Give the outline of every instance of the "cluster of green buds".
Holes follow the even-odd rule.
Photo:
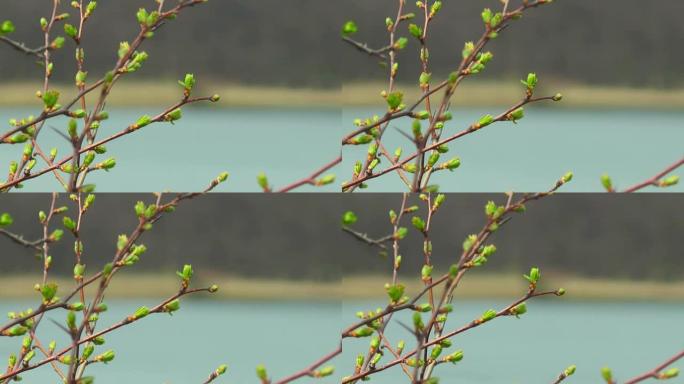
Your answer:
[[[148,12],[145,8],[140,8],[136,14],[136,18],[141,27],[147,29],[154,27],[160,18],[160,13],[157,11]]]
[[[385,284],[385,289],[392,305],[399,305],[406,302],[408,299],[408,297],[404,296],[405,286],[401,284],[389,285],[391,284]]]
[[[124,256],[122,261],[121,261],[120,265],[125,266],[131,266],[135,264],[139,261],[141,256],[145,253],[147,249],[145,245],[139,244],[140,245],[135,245],[130,248],[130,252]]]
[[[130,73],[135,72],[141,68],[144,63],[150,57],[146,52],[142,51],[143,52],[137,52],[133,53],[132,57],[126,66],[125,71]]]
[[[42,298],[43,305],[49,305],[59,300],[60,299],[56,296],[58,289],[58,285],[55,283],[47,283],[37,287],[41,294]]]
[[[481,14],[482,21],[483,21],[487,30],[491,31],[488,35],[489,38],[494,38],[498,37],[495,30],[500,26],[504,19],[504,15],[500,12],[494,13],[490,8],[485,8]]]
[[[388,93],[383,91],[382,95],[385,99],[388,106],[389,112],[396,112],[401,110],[405,108],[405,106],[403,103],[403,93],[399,91]]]
[[[60,105],[58,103],[60,94],[59,91],[53,90],[49,90],[45,92],[37,92],[36,95],[41,98],[44,104],[44,108],[46,112],[52,111],[60,108]]]
[[[152,220],[156,216],[159,211],[159,207],[155,204],[144,205],[146,204],[140,200],[135,204],[134,208],[136,215],[139,219],[147,221]]]
[[[485,69],[487,63],[488,63],[492,60],[493,56],[492,52],[486,51],[488,52],[481,52],[477,54],[476,59],[469,67],[466,72],[468,74],[477,74],[481,72]]]

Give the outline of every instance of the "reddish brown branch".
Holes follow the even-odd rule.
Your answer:
[[[635,377],[626,381],[625,384],[634,384],[651,378],[658,379],[661,372],[663,370],[677,361],[684,358],[684,349],[668,359],[664,362],[653,369],[645,373]]]
[[[307,177],[286,186],[276,191],[278,193],[284,193],[289,192],[295,189],[305,185],[317,185],[317,178],[327,171],[333,168],[342,162],[342,156],[340,155],[332,161],[326,164]]]
[[[623,193],[632,193],[642,189],[649,186],[659,186],[660,179],[678,168],[684,164],[684,157],[672,164],[656,175],[643,182],[634,185],[624,190]]]
[[[306,376],[314,376],[315,370],[322,365],[331,360],[342,353],[342,347],[341,342],[338,348],[324,356],[309,366],[283,379],[277,381],[273,384],[286,384]]]

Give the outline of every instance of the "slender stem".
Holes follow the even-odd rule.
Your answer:
[[[649,186],[658,186],[660,179],[678,168],[684,164],[684,157],[670,165],[662,171],[647,180],[640,183],[634,185],[624,190],[623,193],[632,193],[642,189]]]

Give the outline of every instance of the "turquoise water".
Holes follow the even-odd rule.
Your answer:
[[[282,378],[307,366],[316,360],[325,352],[334,350],[338,346],[340,323],[340,307],[338,303],[310,302],[230,302],[189,300],[182,303],[182,309],[172,316],[166,315],[150,316],[128,327],[124,327],[109,336],[105,345],[96,351],[115,350],[117,358],[107,366],[93,366],[91,373],[97,377],[97,384],[140,383],[200,383],[221,363],[229,364],[229,370],[225,377],[217,382],[247,383],[256,382],[255,367],[263,362],[272,376]],[[132,313],[141,305],[153,306],[157,302],[146,299],[138,301],[108,301],[109,311],[101,316],[101,325],[112,324]],[[24,383],[31,384],[57,382],[55,373],[48,367],[24,375]],[[53,323],[46,321],[39,336],[46,340],[57,337],[58,346],[67,344],[67,338]],[[21,340],[2,338],[0,342],[0,354],[3,362],[8,354],[18,350]],[[29,302],[0,301],[0,311],[4,312],[33,305]],[[330,378],[317,381],[323,384],[331,384],[339,381]],[[64,313],[47,317],[63,322]]]
[[[198,190],[224,169],[231,172],[231,182],[220,187],[220,191],[259,191],[255,178],[260,171],[266,171],[274,186],[281,186],[305,176],[339,155],[341,133],[353,130],[352,119],[371,115],[375,111],[368,109],[244,109],[187,108],[184,119],[175,125],[165,124],[151,126],[109,145],[110,155],[118,158],[118,166],[107,175],[92,175],[101,192],[135,192],[168,190]],[[564,191],[589,192],[603,191],[598,178],[606,171],[618,187],[625,187],[649,178],[684,155],[684,111],[563,109],[530,107],[520,124],[500,123],[454,142],[448,156],[460,156],[463,165],[453,173],[443,172],[430,179],[445,191],[462,192],[488,192],[536,190],[546,189],[568,170],[574,171],[575,179]],[[140,115],[158,112],[155,108],[139,109],[111,109],[109,119],[101,129],[101,137],[116,132],[136,120]],[[459,131],[483,114],[499,112],[501,108],[454,109],[454,120],[445,127],[445,134]],[[344,147],[344,164],[337,172],[341,180],[349,177],[354,161],[364,157],[366,147]],[[372,181],[367,191],[382,192],[403,191],[403,185],[395,175]],[[401,145],[408,154],[409,144],[393,127],[406,128],[407,120],[392,124],[387,134],[387,146],[390,151]],[[26,184],[26,191],[52,191],[59,187],[51,177],[44,177]],[[46,130],[42,145],[47,148],[58,146],[64,155],[69,145],[51,130]],[[0,165],[20,157],[21,146],[0,146]],[[0,121],[35,113],[31,108],[0,108]],[[57,119],[50,124],[63,131],[66,121]],[[316,191],[337,191],[340,187],[332,185]],[[668,191],[684,191],[683,184]]]
[[[185,108],[183,119],[175,124],[155,124],[107,144],[109,156],[117,157],[117,166],[108,174],[92,174],[88,180],[97,184],[100,192],[142,192],[167,190],[182,191],[202,189],[223,170],[231,173],[230,183],[221,186],[218,190],[228,192],[259,191],[255,176],[263,170],[273,186],[283,186],[307,176],[339,155],[339,136],[340,112],[333,109],[300,110],[296,109],[231,109]],[[144,114],[152,115],[160,112],[159,108],[150,107],[138,109],[109,109],[110,119],[102,123],[98,136],[103,138],[123,129]],[[71,145],[49,128],[41,134],[41,146],[47,151],[54,146],[60,149],[59,158],[67,154]],[[51,177],[41,177],[26,184],[25,191],[41,192],[58,190],[59,184]],[[0,146],[0,163],[4,169],[9,162],[20,158],[23,146]],[[0,108],[0,122],[37,113],[32,108]],[[66,119],[58,118],[50,121],[50,125],[65,133]],[[340,191],[338,186],[330,185],[315,191]],[[300,189],[309,192],[315,188],[309,187]]]
[[[127,382],[144,383],[197,383],[220,362],[230,364],[229,373],[221,382],[244,383],[255,382],[254,366],[264,362],[274,377],[280,378],[304,367],[335,347],[340,329],[355,320],[355,311],[372,309],[384,303],[367,301],[323,302],[238,302],[193,300],[184,302],[182,310],[172,317],[165,315],[151,316],[108,337],[107,348],[116,349],[117,357],[108,367],[92,367],[99,384]],[[611,366],[619,379],[625,379],[651,368],[684,346],[684,306],[679,303],[583,303],[553,299],[528,302],[528,313],[520,319],[510,318],[498,319],[453,339],[454,347],[465,350],[465,359],[456,366],[445,366],[436,372],[444,381],[483,384],[549,382],[569,364],[578,364],[575,383],[600,382],[598,371],[604,365]],[[456,328],[479,316],[485,309],[505,307],[505,302],[476,300],[455,303],[455,315],[449,321],[447,328]],[[346,340],[343,355],[335,361],[339,376],[315,382],[334,383],[352,370],[354,357],[366,349],[368,340]],[[154,301],[117,301],[109,301],[110,310],[102,319],[101,324],[110,324],[125,316],[142,304],[153,305]],[[405,382],[401,371],[389,370],[375,376],[371,382],[386,384]],[[24,375],[24,383],[55,382],[47,368]],[[54,324],[46,321],[41,335],[45,340],[58,334],[60,345],[66,342]],[[0,357],[16,350],[19,341],[3,338],[0,343]],[[411,338],[399,325],[387,328],[390,339],[406,338],[408,346]],[[1,301],[0,311],[14,310],[32,305],[24,301]],[[63,320],[60,316],[50,315],[57,320]],[[409,319],[400,317],[407,324]]]
[[[630,186],[649,178],[684,156],[684,111],[571,109],[531,107],[526,112],[526,117],[518,123],[498,123],[452,142],[449,153],[442,155],[445,161],[456,155],[461,158],[462,166],[453,172],[443,171],[431,178],[431,184],[439,184],[443,192],[461,192],[539,191],[547,189],[567,171],[574,171],[575,178],[562,191],[585,192],[603,192],[599,178],[604,173],[609,173],[618,188]],[[454,119],[446,124],[443,138],[462,130],[485,114],[495,115],[503,111],[500,106],[495,108],[453,109]],[[395,127],[411,133],[409,120],[400,120],[388,129],[385,145],[390,152],[401,146],[407,155],[413,144],[397,132]],[[402,191],[406,187],[395,174],[369,181],[367,191]],[[351,170],[356,160],[365,158],[366,146],[353,147],[345,145],[343,170]],[[370,109],[345,110],[344,119],[348,126],[357,117],[363,118],[384,112]],[[666,190],[684,192],[683,184]],[[378,169],[386,167],[386,161]]]

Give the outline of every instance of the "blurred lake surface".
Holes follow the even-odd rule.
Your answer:
[[[355,322],[355,311],[375,309],[386,304],[378,301],[311,302],[295,301],[238,301],[187,300],[182,303],[182,309],[173,316],[153,315],[106,337],[107,343],[96,351],[115,349],[117,358],[107,366],[92,366],[91,373],[95,375],[99,384],[132,383],[185,383],[200,382],[220,363],[229,363],[229,372],[220,382],[244,383],[256,382],[254,367],[263,362],[273,377],[281,378],[301,369],[336,347],[340,328]],[[600,380],[599,369],[606,365],[612,367],[618,379],[625,379],[652,368],[683,347],[684,306],[678,303],[621,302],[576,302],[559,299],[529,301],[528,312],[521,319],[501,318],[454,338],[454,348],[465,350],[465,359],[455,366],[444,366],[436,371],[443,381],[485,384],[508,383],[550,382],[569,364],[578,364],[575,382],[596,382]],[[447,329],[454,329],[478,317],[488,308],[503,308],[508,302],[485,300],[455,301],[455,312],[447,324]],[[334,377],[301,382],[332,384],[351,372],[356,355],[367,350],[368,339],[345,340],[343,356],[335,361],[337,371]],[[153,306],[156,302],[148,300],[108,300],[109,310],[101,316],[100,327],[112,324],[128,315],[141,305]],[[49,321],[44,321],[39,337],[44,341],[56,338],[60,347],[67,343],[67,336]],[[26,384],[55,382],[51,368],[43,368],[23,375]],[[393,384],[404,382],[403,372],[390,369],[373,377],[374,383]],[[0,302],[0,311],[15,311],[37,304],[26,300],[5,300]],[[408,351],[412,344],[410,335],[397,323],[386,330],[391,340],[406,339]],[[2,338],[0,345],[0,355],[5,357],[19,349],[20,339]],[[64,322],[64,312],[55,312],[46,317]],[[399,316],[400,320],[410,325],[409,316]]]
[[[231,172],[230,183],[220,187],[220,191],[259,192],[255,175],[264,170],[273,186],[282,186],[306,176],[339,155],[342,134],[354,130],[353,120],[384,113],[370,108],[326,109],[303,109],[251,108],[233,109],[187,108],[183,119],[175,124],[161,124],[148,127],[108,144],[108,156],[117,157],[117,167],[107,174],[92,174],[88,180],[98,185],[99,192],[143,192],[167,190],[199,190],[223,170]],[[430,180],[447,192],[539,191],[550,188],[559,177],[571,170],[576,176],[562,191],[596,192],[603,191],[599,179],[603,173],[609,173],[618,189],[626,187],[651,177],[684,155],[684,111],[661,110],[573,109],[536,107],[526,110],[526,117],[517,124],[499,123],[453,142],[443,158],[460,157],[463,165],[454,172],[439,172]],[[123,129],[144,114],[152,115],[159,112],[159,108],[113,109],[100,129],[99,137],[104,137]],[[484,114],[498,114],[502,108],[453,109],[454,120],[446,125],[445,136],[460,131]],[[367,146],[345,146],[343,166],[336,170],[340,182],[349,177],[355,161],[364,158]],[[410,143],[394,129],[409,131],[409,121],[404,119],[390,124],[386,144],[390,151],[401,145],[406,155],[410,150]],[[368,192],[395,192],[405,190],[398,177],[394,175],[369,182]],[[60,148],[60,157],[68,153],[69,143],[48,128],[39,141],[46,151],[53,147]],[[41,177],[26,184],[25,191],[41,192],[58,190],[58,185],[52,177]],[[37,109],[0,107],[0,121],[36,114]],[[23,146],[0,147],[0,165],[19,159]],[[338,183],[322,188],[304,187],[301,191],[339,191]],[[65,132],[66,119],[54,119],[48,125]],[[684,191],[684,184],[664,190],[674,192]]]

